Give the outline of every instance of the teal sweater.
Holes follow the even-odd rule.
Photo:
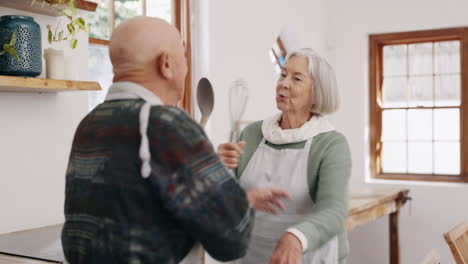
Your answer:
[[[347,215],[348,193],[348,184],[351,173],[351,156],[347,140],[342,134],[335,131],[320,134],[314,137],[311,147],[308,164],[308,180],[311,199],[316,203],[312,214],[306,217],[304,221],[293,227],[301,231],[306,237],[308,241],[308,246],[307,251],[312,251],[318,249],[325,243],[335,236],[338,236],[339,246],[339,257],[340,263],[343,263],[349,251],[345,226],[345,220]],[[234,171],[239,179],[257,148],[263,137],[261,130],[262,120],[248,125],[241,133],[240,140],[246,141],[244,153],[240,158],[238,168]],[[297,149],[305,147],[305,141],[297,143],[277,145],[267,142],[270,147],[277,149],[293,148]]]

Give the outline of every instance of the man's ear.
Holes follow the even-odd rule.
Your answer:
[[[163,79],[173,79],[173,62],[171,58],[167,52],[162,52],[157,61],[157,67]]]

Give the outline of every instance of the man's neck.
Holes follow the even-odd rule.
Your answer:
[[[168,83],[154,78],[142,78],[138,76],[126,76],[122,77],[114,77],[113,82],[130,82],[135,83],[145,88],[160,98],[164,105],[174,105],[178,102],[174,102],[174,97],[171,92],[172,90]]]

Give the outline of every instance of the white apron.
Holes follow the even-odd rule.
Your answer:
[[[256,210],[255,222],[248,251],[245,257],[237,261],[238,264],[268,264],[275,248],[277,242],[287,229],[303,221],[306,216],[312,213],[314,205],[309,193],[309,187],[307,174],[309,150],[313,139],[308,139],[303,149],[285,149],[277,150],[266,145],[264,138],[249,162],[240,179],[241,185],[247,190],[254,188],[258,188],[273,187],[286,189],[292,195],[292,200],[284,202],[286,209],[278,215],[274,215]],[[336,236],[320,248],[314,251],[303,254],[302,261],[303,264],[338,264],[338,241]]]

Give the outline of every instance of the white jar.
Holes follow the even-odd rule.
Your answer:
[[[46,78],[49,79],[65,79],[65,58],[63,50],[58,50],[51,48],[49,48],[44,51],[44,57],[46,61]]]

